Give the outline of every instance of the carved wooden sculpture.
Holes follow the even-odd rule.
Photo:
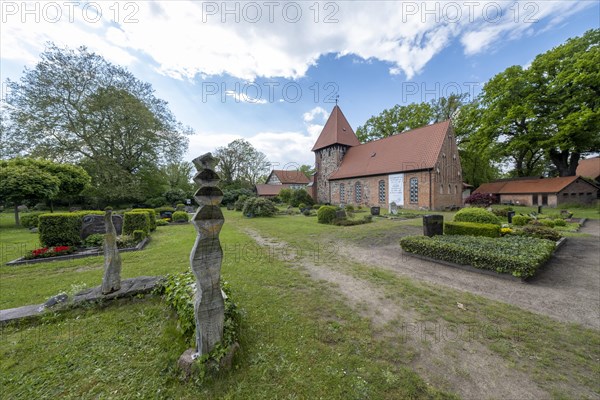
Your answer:
[[[206,354],[210,352],[218,342],[222,341],[224,316],[224,302],[220,286],[220,275],[223,253],[219,239],[219,234],[224,222],[224,218],[219,205],[223,197],[222,191],[216,186],[220,179],[214,169],[220,160],[213,157],[211,152],[192,160],[198,171],[193,180],[201,187],[196,192],[194,196],[199,207],[192,220],[197,232],[197,237],[190,256],[191,268],[196,278],[195,316],[196,326],[196,343],[198,355]]]
[[[103,294],[111,293],[120,289],[121,285],[120,273],[121,271],[121,260],[117,244],[117,236],[115,227],[112,220],[112,210],[108,210],[105,212],[104,219],[106,233],[104,237],[104,273],[101,290]]]

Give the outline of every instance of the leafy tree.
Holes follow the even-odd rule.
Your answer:
[[[430,102],[432,108],[433,116],[433,122],[435,123],[445,121],[451,119],[456,115],[458,110],[464,105],[468,97],[468,93],[464,93],[460,94],[452,94],[447,97],[441,97]]]
[[[292,207],[298,207],[302,202],[306,205],[313,205],[314,201],[307,191],[304,189],[296,189],[298,190],[293,190],[289,203]]]
[[[264,153],[257,150],[247,141],[243,139],[237,139],[226,146],[217,148],[214,155],[220,159],[218,166],[219,172],[224,186],[227,187],[237,183],[241,187],[252,187],[269,172],[270,165]]]
[[[281,189],[278,195],[278,196],[284,204],[285,203],[289,204],[290,202],[294,191],[292,189],[288,188],[284,188],[282,189]]]
[[[412,129],[427,125],[432,121],[434,113],[432,106],[428,103],[412,103],[405,106],[396,105],[390,109],[386,109],[379,114],[368,119],[364,125],[357,128],[356,133],[358,138],[362,143],[383,138]]]
[[[136,176],[142,170],[154,169],[171,161],[179,161],[187,147],[186,130],[178,123],[165,102],[155,97],[152,85],[140,81],[124,68],[114,65],[83,47],[74,50],[50,44],[41,55],[41,59],[33,69],[26,69],[19,82],[7,81],[9,91],[6,101],[10,120],[8,126],[11,138],[29,146],[30,154],[53,160],[67,160],[81,162],[92,177],[92,194],[102,197],[104,193],[114,198],[117,193],[129,197],[141,197],[141,178]]]
[[[567,42],[536,57],[530,68],[530,83],[532,91],[527,101],[531,106],[535,117],[534,124],[541,134],[540,143],[561,177],[575,175],[580,156],[600,151],[600,29],[586,31],[583,36],[569,39]]]
[[[15,221],[16,226],[20,225],[18,207],[22,201],[52,198],[58,194],[60,189],[60,182],[59,178],[33,164],[17,164],[4,162],[0,167],[0,202],[10,202],[14,203]]]
[[[315,172],[315,168],[309,165],[302,164],[298,169],[300,171],[308,178],[310,179],[314,173]]]

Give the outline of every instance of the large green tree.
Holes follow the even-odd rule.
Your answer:
[[[565,43],[537,56],[529,69],[531,93],[527,100],[533,110],[535,127],[542,135],[540,143],[561,177],[575,175],[580,156],[600,151],[600,29],[588,30],[582,37],[571,38]]]
[[[15,224],[20,226],[18,206],[23,203],[21,202],[51,198],[57,195],[60,189],[60,182],[59,178],[33,164],[19,164],[3,162],[0,166],[0,202],[5,203],[13,203],[14,207]]]
[[[226,147],[220,147],[215,150],[215,156],[220,159],[218,166],[220,176],[224,187],[252,187],[262,179],[269,172],[270,166],[265,154],[257,150],[247,141],[243,139],[238,139],[228,144]]]
[[[9,90],[6,100],[9,117],[8,135],[12,141],[26,143],[32,155],[55,160],[65,160],[82,163],[93,178],[92,194],[116,199],[120,196],[138,198],[143,196],[141,171],[157,171],[158,167],[167,163],[179,161],[187,147],[186,130],[176,120],[166,102],[156,97],[150,84],[140,81],[124,68],[110,63],[100,56],[82,47],[74,50],[49,44],[34,69],[26,69],[19,82],[7,81]]]

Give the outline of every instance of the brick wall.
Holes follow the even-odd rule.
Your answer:
[[[432,209],[439,210],[453,206],[462,206],[463,201],[462,196],[462,170],[457,146],[453,130],[454,129],[450,129],[445,137],[440,153],[432,174]]]
[[[581,179],[578,179],[569,185],[560,192],[558,194],[557,205],[566,204],[592,204],[596,201],[598,190],[597,188]]]

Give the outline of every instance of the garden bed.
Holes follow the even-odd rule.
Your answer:
[[[466,236],[435,236],[431,238],[424,236],[409,236],[401,239],[400,244],[404,251],[410,255],[455,267],[515,280],[523,281],[535,275],[538,270],[549,261],[555,250],[564,243],[564,238],[556,243],[543,239],[520,237],[493,238]]]
[[[82,249],[70,254],[61,256],[30,259],[25,259],[24,256],[6,263],[7,266],[13,266],[25,264],[31,264],[54,261],[62,261],[75,259],[103,255],[103,250],[100,248],[91,248],[87,249]],[[135,246],[119,249],[119,253],[143,250],[149,241],[151,237],[146,237]]]

